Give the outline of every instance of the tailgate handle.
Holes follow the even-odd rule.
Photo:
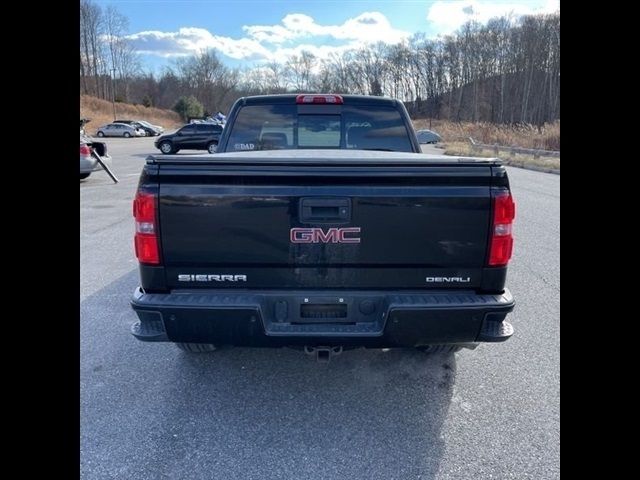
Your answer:
[[[300,202],[299,218],[301,223],[347,223],[351,221],[351,203],[349,198],[302,198]]]

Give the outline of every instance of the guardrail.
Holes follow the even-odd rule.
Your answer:
[[[473,151],[478,153],[485,149],[492,150],[497,156],[502,151],[509,153],[511,157],[514,157],[518,154],[533,155],[534,159],[543,156],[560,158],[560,151],[552,151],[536,149],[528,149],[511,146],[512,147],[501,146],[497,144],[484,144],[476,142],[472,137],[468,137]]]

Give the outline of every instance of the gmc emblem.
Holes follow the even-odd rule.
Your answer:
[[[290,241],[293,243],[339,243],[360,244],[360,237],[353,234],[360,234],[361,227],[349,227],[347,228],[329,228],[326,232],[321,228],[292,228],[290,231]]]

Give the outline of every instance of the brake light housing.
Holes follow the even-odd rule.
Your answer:
[[[493,213],[489,253],[488,265],[493,267],[506,266],[511,258],[513,249],[513,241],[512,226],[515,215],[515,205],[511,193],[507,190],[497,190],[492,192],[492,203]]]
[[[133,204],[133,215],[135,219],[135,236],[134,241],[136,257],[140,263],[155,265],[160,265],[160,254],[157,227],[157,195],[149,192],[137,191]]]
[[[341,95],[329,94],[301,94],[296,97],[296,104],[343,104],[343,98]]]
[[[91,154],[91,149],[88,145],[84,144],[81,144],[80,147],[80,155],[86,156],[90,156]]]

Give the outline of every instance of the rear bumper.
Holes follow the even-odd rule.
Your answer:
[[[497,295],[479,294],[470,291],[444,292],[308,291],[269,291],[241,292],[225,290],[195,290],[164,294],[144,293],[139,287],[134,293],[131,304],[140,320],[131,327],[132,334],[141,341],[157,341],[207,343],[226,345],[269,347],[304,345],[322,345],[361,346],[373,348],[398,347],[414,347],[422,345],[506,341],[513,333],[513,327],[503,319],[513,310],[515,302],[509,290]]]
[[[101,170],[102,167],[93,156],[86,156],[80,155],[80,174],[89,173]],[[112,159],[109,155],[101,156],[101,159],[106,165],[110,167],[112,163]]]

